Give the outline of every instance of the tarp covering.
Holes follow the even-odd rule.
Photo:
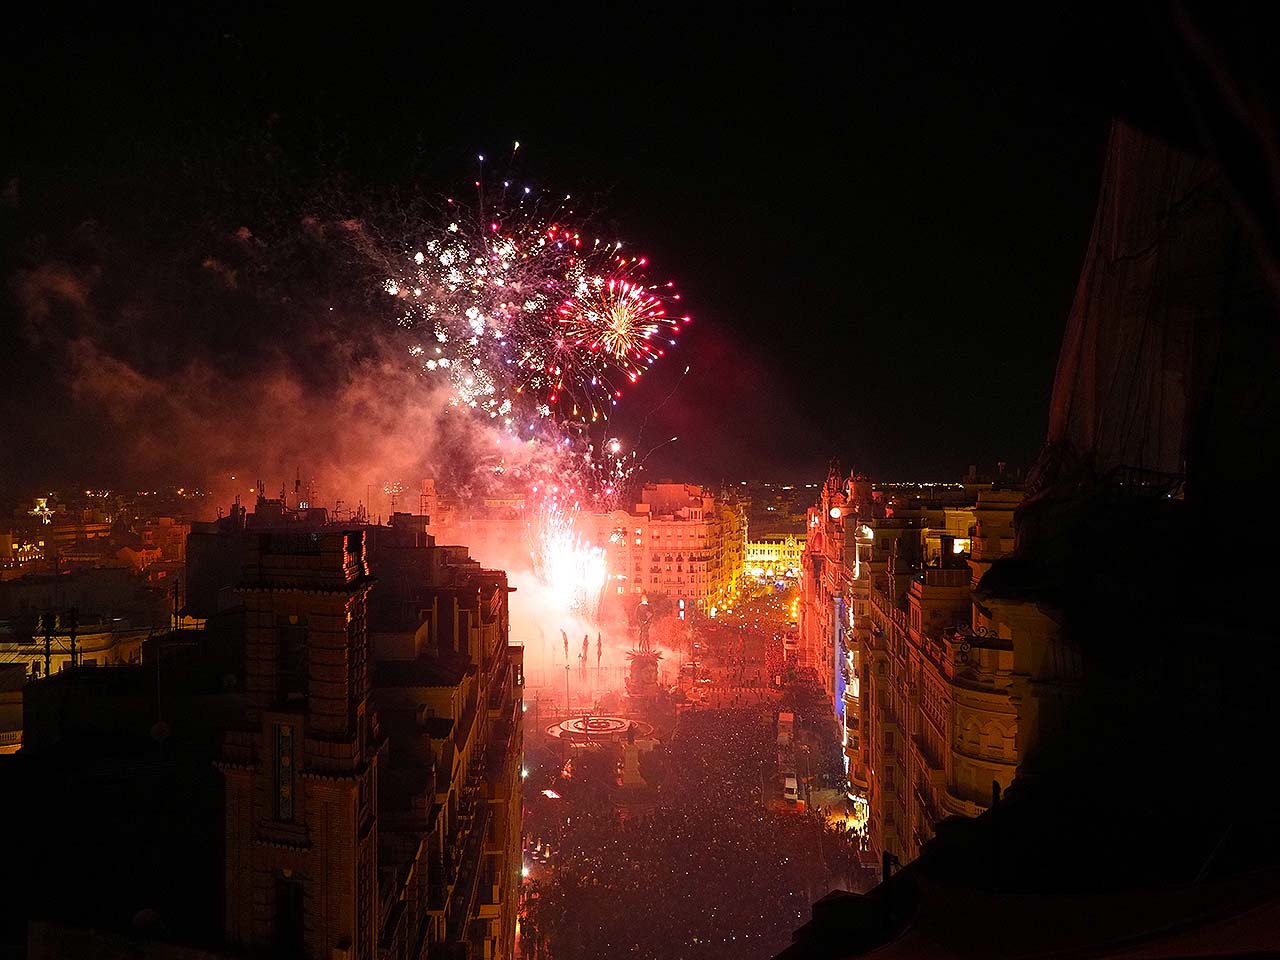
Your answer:
[[[1216,320],[1223,313],[1228,269],[1238,230],[1212,164],[1184,154],[1118,121],[1113,126],[1094,226],[1064,337],[1051,402],[1047,452],[1059,462],[1041,464],[1041,470],[1060,471],[1064,460],[1089,469],[1096,477],[1123,468],[1173,475],[1184,472],[1187,453],[1188,417],[1194,394],[1196,323]]]

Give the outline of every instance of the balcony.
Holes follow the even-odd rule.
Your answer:
[[[920,809],[930,823],[935,823],[942,819],[926,792],[917,785],[914,791],[915,798]]]
[[[927,586],[952,587],[969,587],[972,575],[968,567],[964,566],[959,568],[949,567],[940,568],[936,567],[926,567],[923,571],[923,583]]]
[[[932,755],[925,740],[918,736],[914,736],[911,741],[921,761],[927,769],[931,777],[935,780],[945,772],[941,761]]]
[[[481,805],[474,823],[467,833],[459,860],[458,876],[448,906],[448,935],[450,940],[458,940],[464,936],[467,922],[475,911],[482,865],[482,847],[489,816],[488,805]]]

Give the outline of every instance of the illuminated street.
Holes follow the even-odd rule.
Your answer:
[[[522,916],[522,943],[526,957],[769,957],[787,943],[790,929],[805,919],[809,903],[832,889],[866,887],[875,873],[859,866],[859,840],[836,818],[819,814],[812,804],[785,802],[774,744],[778,712],[803,704],[817,722],[823,714],[819,695],[800,682],[781,683],[782,663],[771,663],[769,653],[789,628],[792,591],[777,591],[770,585],[762,596],[741,601],[694,629],[696,668],[681,672],[680,689],[696,692],[659,734],[660,742],[638,758],[644,785],[620,784],[619,765],[626,763],[618,747],[575,752],[566,778],[558,753],[531,750],[527,795],[525,912]],[[816,755],[804,780],[805,795],[838,798],[839,761],[831,754],[824,769]],[[536,851],[549,843],[552,852],[546,864]]]

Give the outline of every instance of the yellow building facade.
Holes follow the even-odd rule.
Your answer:
[[[802,533],[773,535],[747,540],[745,548],[745,569],[748,574],[757,578],[769,578],[784,576],[797,576],[801,568],[801,557],[805,548],[806,536]]]
[[[918,856],[940,820],[952,815],[975,816],[992,805],[993,787],[1007,788],[1055,706],[1053,699],[1074,674],[1069,654],[1059,645],[1057,623],[1041,606],[983,591],[979,584],[993,563],[1014,549],[1014,514],[1022,499],[1021,490],[997,486],[976,491],[976,502],[968,506],[902,508],[873,498],[858,477],[843,478],[833,470],[810,514],[808,543],[802,556],[801,601],[802,665],[812,666],[837,705],[848,775],[848,795],[865,827],[871,855],[892,854],[905,863]]]
[[[709,615],[712,608],[729,604],[738,593],[745,565],[747,533],[745,516],[738,506],[719,501],[711,492],[695,485],[662,481],[645,485],[633,510],[629,512],[633,558],[631,592],[638,594],[661,594],[667,596],[678,610],[690,610]]]

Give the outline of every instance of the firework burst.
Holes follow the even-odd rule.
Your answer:
[[[606,556],[603,549],[584,541],[576,529],[579,503],[553,495],[544,500],[530,528],[532,565],[535,573],[547,588],[550,597],[560,610],[591,620],[596,619],[608,575]]]
[[[482,170],[473,205],[449,198],[440,217],[402,245],[382,281],[382,290],[396,303],[398,323],[413,335],[410,353],[426,379],[445,385],[450,403],[498,430],[492,454],[472,466],[487,482],[524,493],[534,571],[562,610],[594,618],[608,577],[603,548],[585,541],[576,529],[579,504],[610,511],[623,501],[638,459],[603,427],[628,388],[673,347],[690,318],[678,311],[680,296],[672,282],[652,279],[647,258],[624,253],[619,239],[598,237],[587,219],[576,214],[567,195],[550,198],[528,187],[487,184]]]
[[[597,356],[602,364],[617,369],[632,383],[651,365],[665,354],[665,347],[675,344],[681,321],[668,316],[667,304],[679,299],[669,282],[664,289],[646,285],[635,273],[646,265],[644,258],[628,260],[618,256],[608,276],[596,275],[580,284],[575,296],[566,299],[557,311],[566,336],[576,348]]]
[[[450,199],[441,224],[405,255],[401,275],[384,279],[383,288],[400,306],[399,323],[421,337],[410,349],[424,373],[448,382],[453,405],[470,408],[513,434],[527,437],[537,432],[537,421],[594,424],[606,421],[628,387],[673,345],[688,316],[673,316],[680,298],[672,282],[654,283],[647,278],[647,258],[622,256],[620,240],[586,239],[587,231],[564,197],[555,203],[544,202],[529,187],[515,192],[505,180],[496,200],[487,200],[483,178],[476,182],[479,200],[472,209]]]

